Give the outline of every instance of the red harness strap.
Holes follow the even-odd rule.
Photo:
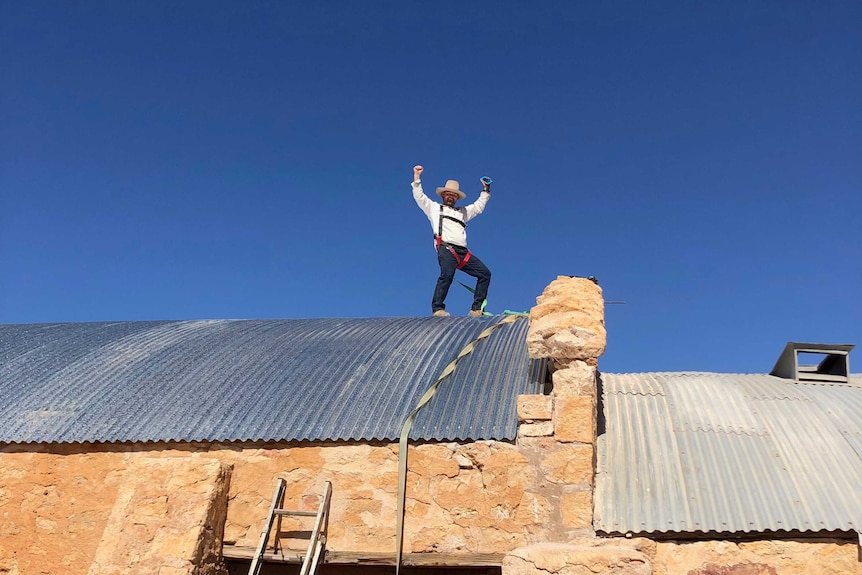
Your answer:
[[[447,248],[452,254],[455,258],[457,263],[456,269],[462,269],[466,265],[470,258],[472,254],[469,250],[462,260],[451,246],[447,246]]]
[[[468,250],[463,259],[457,253],[452,246],[446,244],[445,246],[448,250],[453,256],[457,262],[456,269],[461,269],[467,264],[471,257],[472,253]],[[438,250],[440,246],[442,241],[441,236],[435,236],[435,245]]]

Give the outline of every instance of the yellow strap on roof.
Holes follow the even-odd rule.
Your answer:
[[[442,381],[453,373],[459,361],[464,357],[473,352],[478,342],[486,338],[495,330],[506,324],[512,323],[522,316],[516,315],[508,315],[501,321],[483,330],[477,338],[466,345],[454,360],[447,365],[436,380],[425,392],[415,407],[408,416],[403,425],[399,442],[399,485],[397,507],[397,526],[396,541],[397,545],[396,564],[396,575],[400,575],[400,569],[402,560],[405,505],[406,495],[406,478],[408,454],[407,449],[408,436],[418,413],[433,397]]]

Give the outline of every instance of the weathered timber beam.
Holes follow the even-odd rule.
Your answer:
[[[504,554],[500,553],[435,553],[410,553],[402,555],[403,566],[428,567],[501,567]],[[378,552],[353,552],[326,550],[324,564],[395,566],[395,554]],[[284,553],[275,554],[269,553],[264,554],[264,561],[274,563],[292,563],[301,564],[305,550],[285,550]],[[252,560],[255,551],[254,547],[248,547],[229,545],[223,545],[223,555],[224,559]]]

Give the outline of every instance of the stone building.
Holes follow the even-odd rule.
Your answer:
[[[547,287],[528,317],[422,318],[151,322],[0,326],[0,537],[0,574],[110,573],[207,574],[246,570],[279,477],[287,481],[287,498],[295,508],[315,509],[324,482],[332,482],[333,493],[324,572],[393,573],[396,555],[399,481],[405,485],[402,571],[495,573],[600,573],[722,575],[861,572],[858,534],[862,510],[862,381],[855,377],[813,382],[779,370],[770,375],[684,374],[598,374],[598,362],[606,343],[601,288],[587,279],[560,277]],[[430,387],[438,392],[418,414],[410,434],[406,477],[399,477],[399,438],[405,419]]]

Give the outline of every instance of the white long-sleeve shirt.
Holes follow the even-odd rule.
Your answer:
[[[483,191],[475,202],[466,206],[460,206],[452,208],[431,200],[424,192],[420,181],[414,181],[412,184],[414,200],[430,221],[434,236],[438,233],[441,211],[440,206],[442,205],[442,215],[449,216],[443,219],[442,232],[442,241],[467,248],[466,227],[466,222],[482,213],[490,197],[489,193]],[[448,219],[450,217],[464,222],[464,226]]]

